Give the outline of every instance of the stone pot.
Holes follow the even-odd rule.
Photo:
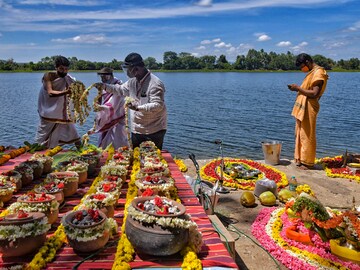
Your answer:
[[[33,169],[28,165],[24,163],[21,163],[17,166],[16,166],[14,170],[20,173],[21,175],[22,186],[25,186],[29,184],[33,181],[34,178],[33,173]]]
[[[75,252],[86,253],[90,253],[100,249],[101,248],[105,246],[109,239],[110,234],[108,230],[104,230],[104,232],[102,236],[92,240],[86,241],[79,241],[75,239],[70,238],[67,234],[67,238],[70,245],[74,250]],[[99,211],[100,216],[102,217],[102,220],[98,222],[91,225],[86,226],[76,225],[71,222],[78,211],[71,211],[73,212],[68,212],[64,218],[65,225],[63,226],[69,226],[75,229],[81,229],[79,230],[93,228],[97,226],[102,226],[104,222],[105,222],[107,218],[105,214],[103,212]],[[66,230],[65,228],[65,232],[66,234]],[[83,210],[78,210],[81,211]]]
[[[154,223],[151,224],[143,223],[132,218],[129,214],[126,219],[125,228],[125,232],[129,240],[136,250],[137,252],[155,256],[167,256],[172,255],[180,251],[187,243],[189,239],[189,229],[173,228],[164,228]],[[174,217],[181,218],[185,213],[185,207],[174,201],[172,202],[180,209],[180,213],[173,215],[163,215],[147,214],[160,217]],[[132,202],[132,206],[141,212],[142,210],[137,207],[137,203],[152,199],[153,197],[137,197]]]
[[[47,232],[40,234],[35,236],[31,235],[24,237],[17,238],[14,240],[8,240],[6,239],[0,240],[0,252],[2,255],[2,257],[15,257],[22,256],[27,254],[32,253],[39,249],[43,245],[46,240],[46,236]],[[44,213],[37,212],[33,213],[29,213],[29,216],[25,218],[16,218],[16,214],[12,215],[5,216],[3,220],[0,222],[0,226],[3,225],[7,226],[8,225],[18,225],[31,224],[36,221],[40,221],[45,217]]]
[[[28,195],[25,195],[19,196],[16,201],[24,204],[33,205],[43,203],[51,203],[55,201],[57,201],[56,200],[55,196],[48,194],[46,194],[47,198],[44,200],[30,200],[28,199]],[[57,220],[59,212],[58,208],[54,210],[52,210],[48,209],[43,212],[46,216],[48,219],[48,223],[51,224],[55,223]],[[37,195],[36,196],[40,197],[39,194],[35,193]]]
[[[71,196],[77,192],[79,181],[79,177],[77,172],[67,171],[63,171],[65,172],[54,172],[47,175],[51,179],[56,179],[64,183],[63,194],[64,192],[64,197],[68,197]]]

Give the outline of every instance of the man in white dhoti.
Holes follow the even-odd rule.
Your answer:
[[[78,148],[82,144],[74,123],[68,118],[67,111],[67,97],[69,93],[69,87],[75,80],[74,78],[67,74],[70,64],[69,60],[62,56],[58,56],[55,60],[55,65],[56,71],[49,72],[45,73],[42,79],[42,86],[39,93],[38,102],[38,111],[40,118],[40,122],[37,131],[36,142],[49,148],[52,148],[58,145],[70,144],[74,143]]]
[[[100,133],[98,142],[98,146],[104,149],[111,143],[115,149],[124,146],[129,146],[129,144],[126,130],[125,113],[125,106],[124,108],[125,101],[124,96],[116,95],[103,91],[101,98],[99,102],[101,104],[99,113],[97,111],[95,122],[96,125],[95,130],[92,130],[88,133]],[[120,85],[121,81],[114,77],[112,68],[104,67],[97,73],[100,75],[102,83],[112,84],[116,84]]]

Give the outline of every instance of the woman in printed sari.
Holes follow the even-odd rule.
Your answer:
[[[303,53],[298,55],[296,61],[296,66],[300,68],[303,72],[307,73],[305,78],[300,86],[293,84],[288,85],[288,88],[292,91],[296,91],[297,95],[292,112],[292,116],[294,116],[296,120],[295,133],[295,148],[294,157],[296,165],[303,169],[313,168],[316,155],[316,123],[317,117],[320,107],[319,101],[325,90],[328,78],[328,76],[324,68],[319,66],[314,63],[312,58],[307,54]]]
[[[96,115],[95,122],[96,130],[90,130],[88,134],[96,133],[100,133],[98,142],[98,146],[104,149],[111,143],[115,149],[124,146],[129,146],[129,144],[126,130],[125,107],[125,100],[123,96],[116,95],[103,91],[100,102],[100,111]],[[97,73],[100,75],[102,83],[115,84],[121,84],[121,81],[113,76],[113,70],[108,67],[104,67]]]
[[[74,123],[69,118],[67,114],[67,98],[69,93],[69,87],[75,80],[74,78],[67,74],[70,63],[68,59],[62,56],[58,56],[55,60],[55,64],[56,72],[49,72],[45,73],[42,79],[43,84],[40,90],[38,100],[38,111],[40,118],[40,122],[37,131],[36,142],[49,148],[52,148],[58,145],[69,144],[75,143],[78,148],[81,145],[80,138],[78,134]]]

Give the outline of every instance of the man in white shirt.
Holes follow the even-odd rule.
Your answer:
[[[165,89],[164,85],[160,79],[149,71],[145,66],[141,55],[134,53],[129,53],[121,67],[130,79],[123,84],[119,85],[114,85],[103,83],[97,83],[97,86],[101,86],[107,92],[119,95],[128,96],[130,101],[126,103],[130,110],[131,132],[131,140],[133,148],[138,147],[141,142],[150,140],[154,142],[159,149],[162,149],[163,142],[167,127],[167,111],[164,99]]]

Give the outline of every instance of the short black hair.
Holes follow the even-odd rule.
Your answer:
[[[301,64],[305,64],[306,62],[307,61],[311,63],[313,63],[313,60],[310,55],[309,55],[305,53],[302,53],[297,56],[296,61],[295,63],[297,67],[301,66]]]
[[[140,54],[136,53],[129,53],[131,54],[127,55],[125,59],[123,64],[126,66],[138,66],[143,67],[144,65],[143,59]]]
[[[66,57],[62,56],[57,56],[55,59],[55,66],[56,68],[62,65],[63,66],[69,67],[70,66],[70,62]]]

